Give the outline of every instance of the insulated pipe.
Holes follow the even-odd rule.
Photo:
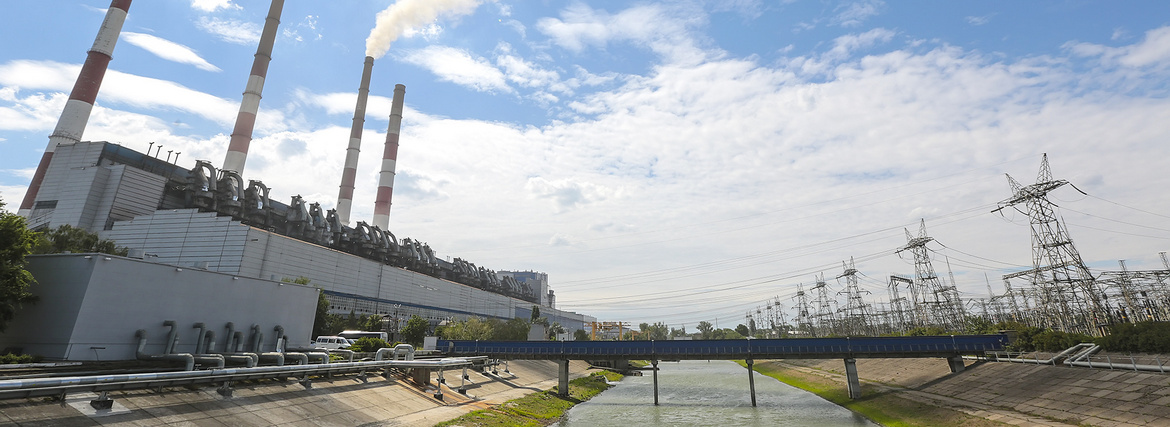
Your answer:
[[[281,325],[277,325],[273,328],[276,334],[276,340],[277,344],[276,351],[279,352],[284,352],[286,348],[286,343],[282,340],[284,337],[284,329]]]
[[[250,76],[247,82],[239,112],[235,124],[223,165],[222,169],[242,173],[244,168],[265,80],[279,23],[279,19],[284,5],[284,0],[272,0],[269,12],[266,18],[259,45],[254,60]]]
[[[145,349],[147,341],[146,336],[146,331],[143,329],[138,329],[135,334],[138,339],[138,343],[136,351],[136,360],[156,361],[160,360],[169,361],[179,361],[184,362],[186,371],[190,371],[194,370],[195,360],[194,356],[190,354],[174,354],[150,355],[145,353]]]
[[[198,329],[195,352],[196,354],[200,354],[204,353],[205,337],[207,332],[204,322],[196,322],[192,327]]]
[[[372,222],[374,226],[385,230],[389,229],[388,225],[392,198],[392,193],[395,175],[397,153],[398,149],[405,90],[405,86],[398,83],[395,87],[392,106],[384,150]]]
[[[106,15],[73,87],[67,102],[34,174],[33,178],[18,210],[19,215],[29,217],[48,166],[58,145],[79,142],[86,126],[98,92],[126,17],[132,0],[113,0],[107,10]]]
[[[206,333],[205,342],[203,348],[206,353],[214,353],[215,335],[215,330],[208,330]]]
[[[364,62],[363,70],[358,92],[358,96],[352,121],[349,143],[347,150],[337,204],[337,214],[340,221],[343,225],[349,225],[356,177],[356,171],[360,150],[361,138],[363,130],[366,105],[369,91],[369,84],[374,58],[367,55]]]
[[[398,360],[399,354],[401,353],[405,355],[404,360],[409,361],[414,360],[414,355],[415,351],[412,345],[406,344],[399,344],[392,348],[380,348],[375,354],[375,361],[385,360],[386,354],[393,354],[393,360]]]
[[[164,354],[172,354],[174,351],[175,342],[178,340],[177,322],[173,320],[167,320],[163,322],[163,326],[168,326],[171,328],[169,332],[165,347]]]

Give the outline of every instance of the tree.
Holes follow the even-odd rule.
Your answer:
[[[679,337],[683,337],[688,335],[686,331],[685,326],[684,326],[680,328],[671,328],[670,333],[670,337],[672,338]]]
[[[363,330],[366,331],[380,332],[384,332],[382,316],[375,314],[370,314],[366,319],[363,325]]]
[[[591,339],[588,333],[581,329],[577,329],[574,333],[574,341],[590,341]]]
[[[315,311],[314,324],[312,330],[311,340],[315,337],[326,335],[332,335],[340,331],[341,320],[339,316],[328,313],[330,304],[323,291],[319,289],[319,294],[318,303]],[[305,283],[299,284],[307,284],[307,278]]]
[[[494,331],[493,324],[478,317],[471,317],[463,321],[452,321],[445,327],[441,335],[443,338],[451,340],[490,340]]]
[[[528,334],[531,326],[529,322],[517,317],[502,323],[495,329],[492,338],[493,340],[510,341],[522,341],[527,340]]]
[[[713,325],[709,322],[705,321],[701,321],[696,327],[700,332],[701,339],[712,339],[712,333],[714,329]]]
[[[741,335],[742,336],[751,336],[750,332],[749,327],[743,324],[740,324],[736,326],[735,331]]]
[[[533,305],[532,308],[530,318],[530,322],[533,323],[537,323],[537,321],[540,317],[541,314],[540,309],[538,305]]]
[[[564,333],[567,331],[557,322],[553,322],[547,329],[548,338],[551,340],[556,340],[559,335]]]
[[[421,345],[429,327],[429,322],[417,315],[413,315],[402,330],[403,339],[408,343],[414,345]]]
[[[30,254],[39,237],[37,232],[28,230],[24,218],[15,214],[0,210],[0,333],[4,331],[25,303],[34,304],[38,298],[28,290],[36,281],[29,270],[26,256]],[[5,205],[0,199],[0,209]]]
[[[35,246],[33,253],[38,254],[51,254],[68,252],[75,253],[102,253],[121,256],[127,256],[128,248],[117,246],[113,240],[101,239],[97,234],[81,228],[76,228],[66,224],[42,233]]]

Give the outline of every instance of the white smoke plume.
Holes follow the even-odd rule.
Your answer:
[[[366,55],[378,59],[387,52],[391,44],[406,30],[410,28],[418,28],[435,20],[440,16],[458,16],[468,14],[475,10],[482,0],[400,0],[378,13],[375,26],[366,40]]]

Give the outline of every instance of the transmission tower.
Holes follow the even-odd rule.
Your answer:
[[[851,257],[847,264],[842,262],[844,272],[836,279],[846,278],[846,289],[838,293],[846,293],[847,301],[843,322],[846,335],[861,336],[873,335],[873,331],[869,321],[869,306],[862,299],[861,292],[869,293],[858,288],[858,280],[856,276],[858,272],[854,266],[853,258]]]
[[[920,230],[916,238],[905,228],[907,243],[896,251],[899,252],[908,251],[913,255],[915,264],[915,283],[918,293],[915,297],[916,321],[919,325],[931,325],[950,330],[960,330],[963,325],[963,305],[954,286],[944,286],[937,275],[932,265],[926,244],[935,239],[927,236],[924,220],[920,220]]]
[[[806,294],[803,290],[802,284],[797,284],[798,289],[794,297],[797,301],[797,309],[796,324],[797,330],[805,332],[811,337],[816,337],[816,334],[812,324],[812,317],[810,313]]]
[[[836,326],[835,311],[833,307],[836,301],[829,297],[827,285],[822,271],[816,278],[816,283],[813,289],[817,291],[817,296],[818,310],[816,315],[817,321],[817,331],[819,336],[828,336],[838,332]]]
[[[1053,180],[1046,153],[1044,154],[1035,185],[1023,186],[1009,175],[1007,177],[1013,193],[1012,197],[1000,202],[993,213],[1011,207],[1029,217],[1033,254],[1033,269],[1028,271],[1033,285],[1042,289],[1044,310],[1059,319],[1044,319],[1066,331],[1102,335],[1108,322],[1108,308],[1103,304],[1102,296],[1095,279],[1084,263],[1073,243],[1062,220],[1056,213],[1056,206],[1047,199],[1048,193],[1069,183],[1065,180]]]
[[[898,288],[899,284],[905,285],[908,289],[914,283],[910,279],[894,275],[889,276],[890,301],[893,317],[893,321],[898,332],[903,333],[910,329],[909,325],[913,319],[906,316],[911,309],[907,298],[899,295]]]

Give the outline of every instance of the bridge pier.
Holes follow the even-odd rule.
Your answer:
[[[861,389],[856,364],[856,360],[852,358],[844,358],[847,380],[847,388],[850,399],[856,400],[861,398]]]
[[[565,397],[569,396],[569,360],[557,360],[558,365],[559,377],[558,395]]]
[[[754,361],[749,358],[746,361],[747,369],[749,377],[749,383],[751,399],[752,406],[755,407],[757,406],[757,402],[754,384],[754,371],[753,367]]]
[[[951,373],[957,373],[965,371],[965,365],[963,359],[961,355],[955,355],[947,358]]]
[[[658,380],[658,365],[659,361],[656,359],[652,359],[653,375],[653,387],[654,405],[659,405]]]

